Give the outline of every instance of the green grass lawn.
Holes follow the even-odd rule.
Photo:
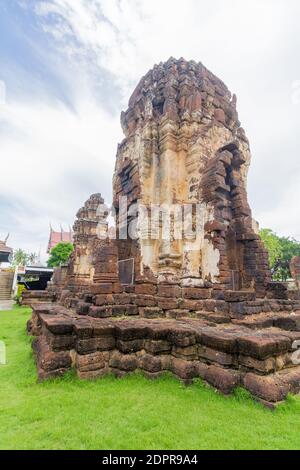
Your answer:
[[[0,449],[200,449],[300,449],[300,397],[292,397],[283,405],[273,412],[252,401],[246,393],[240,390],[230,397],[225,397],[199,382],[187,388],[169,375],[157,381],[150,381],[137,374],[120,380],[109,377],[92,382],[80,381],[72,373],[63,378],[43,383],[37,383],[35,366],[31,350],[30,340],[25,333],[25,324],[31,312],[27,309],[17,308],[10,312],[0,312],[0,339],[6,342],[8,364],[0,367]]]

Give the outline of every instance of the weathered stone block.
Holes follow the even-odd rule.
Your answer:
[[[177,357],[189,360],[197,360],[198,358],[198,349],[197,345],[193,345],[193,346],[184,347],[174,346],[172,349],[172,356]]]
[[[180,286],[174,285],[159,285],[158,288],[158,296],[163,297],[171,298],[175,297],[176,298],[180,298],[182,293]]]
[[[82,339],[88,338],[92,337],[93,333],[93,325],[92,321],[86,318],[87,319],[83,318],[81,319],[77,319],[74,323],[74,333],[77,338]]]
[[[283,355],[275,357],[270,357],[263,360],[259,360],[252,357],[239,355],[238,360],[239,364],[244,367],[258,372],[262,374],[269,374],[281,369],[288,364],[289,360],[288,355]]]
[[[290,316],[280,316],[274,319],[274,326],[275,326],[284,330],[296,331],[300,331],[300,315],[292,315]]]
[[[147,295],[136,295],[134,302],[137,306],[146,307],[155,307],[157,306],[157,302],[155,298],[155,297]]]
[[[225,394],[230,394],[240,383],[240,378],[238,373],[232,370],[222,368],[222,367],[211,365],[207,370],[205,374],[205,379],[208,383],[224,393]]]
[[[99,370],[104,368],[108,360],[108,355],[101,352],[97,352],[87,355],[81,355],[77,354],[76,357],[76,365],[77,369],[81,372],[86,372]]]
[[[72,319],[68,317],[56,316],[45,315],[41,315],[39,318],[48,331],[56,335],[67,335],[72,334],[73,330],[73,321]]]
[[[118,322],[115,326],[115,337],[118,339],[124,340],[125,341],[139,339],[143,339],[147,337],[148,331],[147,324],[143,324],[142,321],[135,325],[129,319],[127,322],[123,321]]]
[[[80,315],[88,315],[90,306],[90,304],[85,302],[78,302],[76,309],[76,313],[78,313]]]
[[[226,301],[231,302],[238,302],[251,301],[255,301],[256,296],[255,292],[241,291],[225,291],[224,293],[224,297]]]
[[[120,294],[113,294],[112,299],[113,297],[113,303],[117,305],[127,305],[133,303],[133,301],[135,297],[127,293],[122,293]]]
[[[113,314],[113,310],[111,306],[101,306],[103,307],[97,306],[91,306],[89,309],[89,316],[96,318],[107,318],[112,316]]]
[[[175,326],[175,327],[171,329],[168,335],[168,339],[173,345],[183,347],[187,347],[196,344],[196,335],[194,331],[186,329],[180,329],[180,328]]]
[[[135,293],[137,294],[152,295],[156,295],[157,293],[157,286],[156,286],[152,284],[137,284],[135,287]]]
[[[166,317],[169,318],[177,319],[181,318],[188,317],[189,313],[189,311],[188,310],[178,309],[174,309],[172,310],[168,310],[164,313],[166,313]]]
[[[189,380],[193,379],[196,375],[197,371],[196,370],[195,364],[191,361],[187,361],[182,359],[177,358],[173,358],[172,361],[171,369],[174,374],[181,378],[185,380]]]
[[[142,339],[135,339],[133,340],[124,341],[122,340],[117,340],[116,343],[116,348],[121,352],[125,354],[127,354],[139,351],[144,348],[144,340]]]
[[[62,369],[66,370],[70,368],[72,363],[71,357],[69,351],[63,351],[55,352],[50,349],[46,342],[44,338],[40,337],[33,342],[33,348],[36,355],[38,364],[38,368],[46,372],[49,372]]]
[[[212,291],[211,289],[201,288],[183,288],[182,290],[182,294],[184,298],[190,299],[201,300],[210,299],[211,297]]]
[[[112,294],[100,294],[95,297],[95,302],[96,306],[104,306],[109,305],[113,303],[113,298]]]
[[[197,340],[200,344],[207,346],[211,348],[231,354],[237,353],[238,349],[237,340],[237,336],[234,332],[226,331],[220,331],[216,329],[207,327],[199,332],[199,336]]]
[[[172,347],[168,341],[160,340],[146,340],[144,346],[145,350],[151,354],[158,354],[163,353],[170,352]]]
[[[45,338],[46,338],[50,348],[54,351],[65,351],[63,350],[69,351],[74,348],[75,344],[75,339],[73,335],[62,335],[54,334],[49,331],[48,330],[45,334]]]
[[[147,318],[158,318],[163,316],[163,312],[160,308],[156,307],[143,307],[145,308],[140,308],[139,312],[140,316]]]
[[[83,380],[94,380],[102,377],[108,374],[109,370],[106,366],[105,368],[95,369],[97,370],[82,371],[79,369],[77,369],[77,377]]]
[[[246,389],[255,396],[267,401],[272,402],[276,402],[281,401],[285,399],[289,391],[289,385],[282,383],[281,384],[276,375],[268,376],[261,376],[251,373],[249,373],[244,376],[243,380],[243,384]]]
[[[169,310],[176,309],[179,307],[180,303],[180,299],[174,299],[158,297],[157,300],[157,303],[158,307],[164,310]],[[156,303],[156,302],[154,302],[154,306]]]
[[[111,337],[98,337],[96,338],[82,339],[78,339],[76,342],[76,350],[78,354],[83,355],[99,351],[106,351],[111,350],[115,348],[115,339]]]
[[[105,283],[101,284],[97,284],[91,285],[90,290],[91,288],[91,292],[93,295],[106,294],[112,294],[113,292],[113,284],[111,283]]]
[[[138,307],[135,305],[115,305],[113,306],[112,307],[112,315],[115,316],[123,316],[134,315],[138,315],[139,311],[138,312]]]
[[[237,362],[235,356],[227,353],[203,346],[199,346],[198,349],[198,354],[199,358],[203,359],[211,363],[215,363],[219,364],[223,366],[232,366]]]
[[[240,354],[257,358],[258,359],[264,359],[270,356],[275,355],[286,353],[291,347],[291,342],[288,337],[283,336],[275,335],[259,335],[252,334],[254,335],[248,335],[242,336],[237,339],[238,345],[238,350]]]
[[[118,369],[122,371],[128,371],[126,372],[134,371],[138,366],[138,362],[136,356],[132,355],[125,355],[118,352],[114,352],[111,356],[109,363],[109,366],[115,369]]]

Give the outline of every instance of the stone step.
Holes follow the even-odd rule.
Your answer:
[[[299,365],[293,368],[288,368],[267,376],[263,376],[253,373],[246,374],[242,379],[242,385],[254,396],[262,400],[264,404],[271,406],[286,399],[288,393],[297,394],[300,392],[300,367]]]
[[[40,379],[51,377],[64,373],[73,363],[80,378],[94,378],[110,372],[120,376],[138,369],[151,377],[156,377],[168,370],[188,383],[195,378],[200,377],[214,387],[225,393],[230,393],[234,387],[241,385],[251,392],[256,398],[271,407],[285,399],[288,393],[298,393],[300,389],[300,367],[294,356],[298,354],[293,342],[300,339],[300,332],[280,329],[274,326],[274,318],[270,327],[261,329],[250,328],[241,324],[225,324],[213,325],[205,320],[186,318],[178,320],[166,318],[149,319],[136,316],[124,318],[95,318],[88,315],[78,314],[59,305],[42,303],[35,306],[29,330],[40,337],[35,346]],[[97,315],[109,307],[90,307]],[[279,325],[287,315],[277,315],[276,320]],[[117,306],[124,310],[128,305]]]

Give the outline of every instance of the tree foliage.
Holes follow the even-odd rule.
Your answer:
[[[72,243],[66,242],[61,242],[56,245],[51,251],[50,256],[48,262],[48,267],[57,267],[67,263],[74,249],[74,247]]]
[[[294,256],[300,256],[300,242],[292,238],[288,237],[280,237],[270,229],[261,229],[260,234],[261,238],[269,252],[269,260],[272,273],[274,280],[285,281],[291,277],[290,269],[289,265],[291,260]]]

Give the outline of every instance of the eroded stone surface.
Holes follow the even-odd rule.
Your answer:
[[[277,328],[272,329],[252,330],[243,326],[211,325],[202,320],[191,319],[181,320],[132,318],[106,319],[82,318],[49,306],[47,314],[44,309],[35,313],[41,332],[34,344],[40,379],[56,376],[75,366],[80,378],[97,378],[111,371],[118,376],[137,370],[155,374],[169,371],[186,382],[199,377],[225,393],[229,393],[238,385],[243,385],[256,396],[268,402],[282,401],[289,392],[298,392],[300,385],[299,366],[292,362],[294,333],[288,331],[284,334]]]
[[[113,185],[117,239],[110,239],[103,236],[108,233],[107,212],[100,194],[92,195],[78,213],[74,228],[75,251],[68,266],[59,269],[47,291],[41,294],[28,293],[23,300],[33,306],[33,315],[27,330],[37,337],[34,346],[40,379],[60,375],[73,366],[81,378],[98,378],[111,371],[119,377],[136,370],[143,370],[147,377],[156,378],[167,370],[188,383],[198,376],[226,394],[240,384],[265,403],[273,404],[284,399],[289,392],[298,393],[300,378],[299,368],[293,359],[294,342],[300,340],[300,290],[290,291],[284,284],[271,282],[267,253],[257,233],[257,224],[253,220],[247,199],[246,180],[251,157],[248,141],[238,119],[235,98],[224,84],[201,64],[190,61],[171,59],[165,63],[157,65],[142,79],[130,99],[128,108],[121,118],[125,138],[118,147]],[[189,233],[178,240],[173,227],[170,240],[163,239],[159,221],[154,222],[154,232],[145,224],[143,215],[151,210],[151,204],[184,209],[188,203],[199,207],[203,223],[194,234],[196,215],[192,212]],[[138,214],[138,236],[134,239],[121,236],[123,215],[119,197],[125,197],[128,214]]]

